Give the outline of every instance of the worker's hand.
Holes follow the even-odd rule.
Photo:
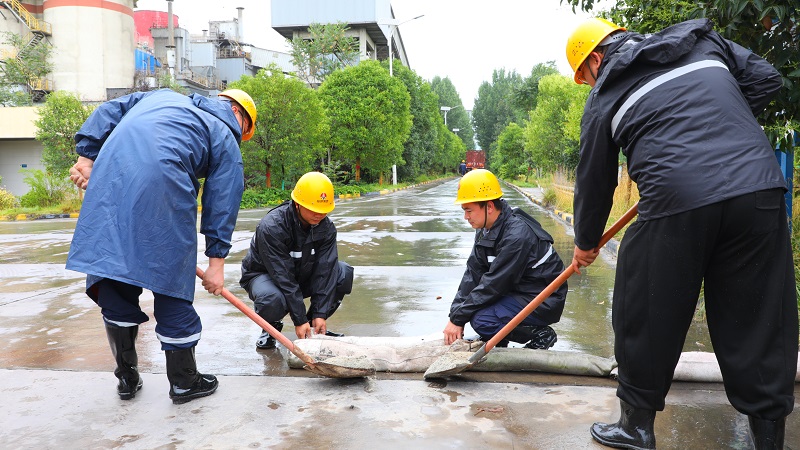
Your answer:
[[[209,258],[209,265],[204,274],[202,284],[205,289],[210,293],[214,295],[220,295],[224,287],[224,258]]]
[[[325,334],[327,330],[326,325],[326,319],[322,318],[314,318],[312,321],[313,329],[315,334],[318,334],[325,335]]]
[[[310,324],[307,322],[299,326],[295,326],[295,332],[298,339],[302,339],[309,338],[312,336]]]
[[[85,190],[87,188],[94,161],[88,158],[79,155],[77,162],[70,168],[70,180],[78,187]]]
[[[575,247],[573,255],[572,266],[576,273],[581,274],[580,269],[584,267],[587,267],[593,263],[599,254],[599,249],[596,248],[591,250],[582,250],[576,246]]]
[[[462,338],[463,336],[464,327],[456,325],[449,321],[444,330],[444,336],[445,344],[449,345],[453,343],[457,340]]]

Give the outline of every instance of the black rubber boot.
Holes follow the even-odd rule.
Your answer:
[[[779,450],[784,448],[785,422],[785,418],[774,421],[764,419],[760,419],[748,416],[753,443],[756,450]]]
[[[656,442],[653,428],[656,411],[635,408],[620,399],[621,415],[619,420],[616,424],[594,423],[590,430],[592,437],[601,444],[609,447],[635,450],[656,449]]]
[[[533,349],[548,349],[554,345],[557,341],[557,333],[549,326],[541,326],[532,332],[530,341],[525,346],[526,348]]]
[[[345,335],[341,333],[334,332],[329,330],[326,330],[325,336],[336,337],[344,337]]]
[[[138,332],[138,326],[128,327],[121,327],[115,326],[105,323],[106,331],[111,350],[116,362],[117,367],[114,372],[119,381],[117,388],[118,395],[121,400],[129,400],[135,397],[137,391],[141,390],[143,383],[137,368],[138,362],[138,358],[135,347],[135,343]]]
[[[272,349],[276,348],[277,343],[275,338],[271,336],[268,332],[264,331],[259,337],[256,342],[256,347],[259,349]],[[283,328],[283,322],[279,321],[270,324],[279,332],[281,332]]]
[[[218,381],[214,375],[201,374],[196,370],[195,347],[186,349],[165,351],[167,375],[170,385],[169,395],[175,405],[185,403],[194,399],[210,395],[215,392],[218,386]]]
[[[513,341],[518,343],[525,344],[525,348],[534,349],[547,349],[553,346],[557,340],[557,336],[554,330],[550,327],[545,325],[543,326],[519,325],[511,331],[503,342]]]

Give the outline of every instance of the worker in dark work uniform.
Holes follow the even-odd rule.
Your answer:
[[[598,17],[581,24],[567,42],[567,56],[575,73],[575,81],[593,86],[583,114],[574,201],[575,221],[574,269],[578,271],[592,263],[612,204],[620,148],[628,160],[630,175],[641,193],[638,220],[626,230],[619,252],[612,312],[622,416],[617,423],[595,423],[590,430],[596,441],[611,447],[655,449],[654,417],[663,407],[702,288],[711,340],[723,375],[726,392],[733,407],[747,415],[756,449],[783,449],[785,418],[793,409],[798,350],[798,317],[792,254],[784,196],[787,187],[770,143],[756,118],[782,87],[781,75],[765,60],[713,31],[712,23],[706,19],[683,22],[651,35],[636,34]]]
[[[461,205],[465,218],[476,231],[475,244],[467,262],[467,267],[450,310],[449,321],[444,330],[445,343],[449,345],[463,336],[464,326],[468,322],[484,342],[488,341],[556,278],[564,269],[564,264],[552,245],[554,240],[537,221],[519,209],[513,209],[501,198],[503,194],[497,178],[488,170],[476,169],[467,173],[459,182],[456,203]],[[559,321],[564,307],[567,291],[566,282],[540,305],[497,345],[506,347],[509,341],[525,344],[526,349],[547,349],[554,345],[557,339],[556,333],[550,325]]]
[[[327,216],[334,208],[334,186],[325,174],[318,172],[308,172],[300,178],[291,194],[292,200],[270,210],[260,222],[252,239],[249,251],[243,260],[240,284],[248,293],[258,314],[280,331],[283,327],[282,319],[288,313],[295,327],[296,336],[300,339],[312,337],[312,333],[334,336],[344,336],[327,329],[327,320],[339,307],[345,295],[351,293],[354,274],[353,267],[338,259],[336,227]],[[260,349],[276,348],[276,340],[264,330],[256,342],[256,347]],[[307,310],[303,299],[310,297],[310,305]]]

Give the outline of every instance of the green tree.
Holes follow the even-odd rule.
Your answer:
[[[262,176],[266,187],[272,187],[272,169],[277,169],[282,180],[287,181],[295,179],[312,168],[313,161],[325,153],[328,130],[328,124],[323,105],[317,93],[301,81],[295,78],[285,77],[277,66],[272,66],[260,70],[254,77],[245,76],[229,86],[244,90],[253,98],[258,110],[255,133],[252,139],[243,143],[242,150],[246,175],[251,181],[253,177]]]
[[[441,145],[437,135],[441,130],[439,125],[443,123],[436,94],[431,90],[431,84],[420,77],[412,70],[395,61],[393,67],[394,77],[403,82],[410,96],[410,113],[412,117],[412,124],[409,136],[403,146],[403,165],[398,167],[398,178],[404,180],[413,180],[418,176],[424,173],[431,173],[442,166],[445,162],[436,160],[437,155],[442,155],[442,150],[436,146]],[[388,67],[388,61],[383,61],[381,66]]]
[[[535,109],[539,91],[539,82],[543,76],[556,74],[560,74],[553,60],[546,63],[539,63],[533,67],[529,76],[522,80],[521,84],[513,88],[513,105],[518,109],[522,111],[526,114]]]
[[[502,131],[498,138],[496,150],[494,156],[493,167],[498,168],[498,175],[503,178],[511,179],[515,179],[522,175],[526,175],[527,180],[528,169],[531,163],[529,155],[525,151],[525,142],[524,129],[517,124],[512,122]]]
[[[579,157],[579,147],[575,132],[574,123],[570,114],[574,112],[576,108],[582,108],[588,96],[589,90],[587,86],[575,84],[571,77],[567,77],[560,75],[547,75],[540,80],[539,87],[540,94],[536,109],[530,113],[530,119],[525,128],[526,148],[534,165],[547,171],[563,168],[572,171],[577,165]]]
[[[24,106],[33,104],[32,94],[38,83],[52,71],[53,67],[50,57],[53,48],[46,40],[36,43],[17,34],[9,32],[3,32],[4,39],[3,44],[9,48],[12,56],[2,60],[0,67],[0,104],[7,106]]]
[[[44,106],[39,109],[39,117],[35,123],[37,128],[35,138],[42,143],[43,151],[42,160],[47,173],[59,177],[65,177],[69,175],[69,169],[76,161],[75,145],[74,136],[89,116],[93,109],[89,106],[84,106],[76,96],[68,92],[62,91],[57,91],[47,95]]]
[[[492,157],[493,147],[500,133],[509,123],[514,122],[521,123],[526,113],[515,106],[513,98],[514,89],[520,86],[522,82],[522,77],[514,71],[506,73],[505,69],[497,69],[493,71],[492,82],[483,82],[479,88],[478,94],[473,111],[473,120],[477,134],[477,140],[481,148],[486,151],[488,165],[493,168]]]
[[[360,181],[362,168],[380,176],[388,172],[393,164],[398,164],[402,159],[403,145],[409,135],[412,123],[410,111],[410,96],[403,82],[390,76],[387,70],[382,67],[378,61],[366,60],[356,66],[333,72],[320,87],[319,91],[330,120],[330,136],[334,151],[334,155],[354,164],[356,168],[356,181]]]
[[[297,69],[298,76],[310,85],[314,86],[325,81],[328,76],[335,71],[343,68],[356,65],[360,58],[358,41],[353,37],[347,35],[348,28],[346,23],[324,24],[314,23],[309,25],[308,32],[308,37],[296,37],[290,41],[292,62]]]
[[[451,80],[447,77],[443,78],[436,76],[431,81],[431,86],[434,93],[438,95],[439,99],[438,103],[439,108],[444,107],[452,108],[447,113],[447,127],[451,130],[458,129],[457,135],[462,141],[467,149],[472,149],[475,145],[474,140],[475,134],[469,116],[457,91]]]

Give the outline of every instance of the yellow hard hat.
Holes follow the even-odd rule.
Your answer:
[[[239,89],[228,89],[218,94],[218,96],[227,97],[239,103],[246,111],[251,121],[251,126],[248,133],[242,136],[242,141],[248,141],[254,135],[256,126],[257,110],[256,106],[252,98],[245,92]]]
[[[592,18],[579,25],[569,38],[567,43],[566,54],[569,63],[574,73],[574,81],[579,84],[582,84],[578,76],[578,70],[591,52],[600,45],[605,38],[616,31],[626,31],[626,28],[617,25],[603,18]]]
[[[461,178],[458,186],[456,204],[460,204],[476,202],[487,201],[501,198],[503,194],[498,179],[490,171],[483,169],[474,169],[466,174]]]
[[[291,198],[298,204],[316,213],[327,214],[331,212],[334,208],[334,192],[333,185],[329,178],[324,174],[320,172],[308,172],[301,177],[297,182],[291,194]]]

